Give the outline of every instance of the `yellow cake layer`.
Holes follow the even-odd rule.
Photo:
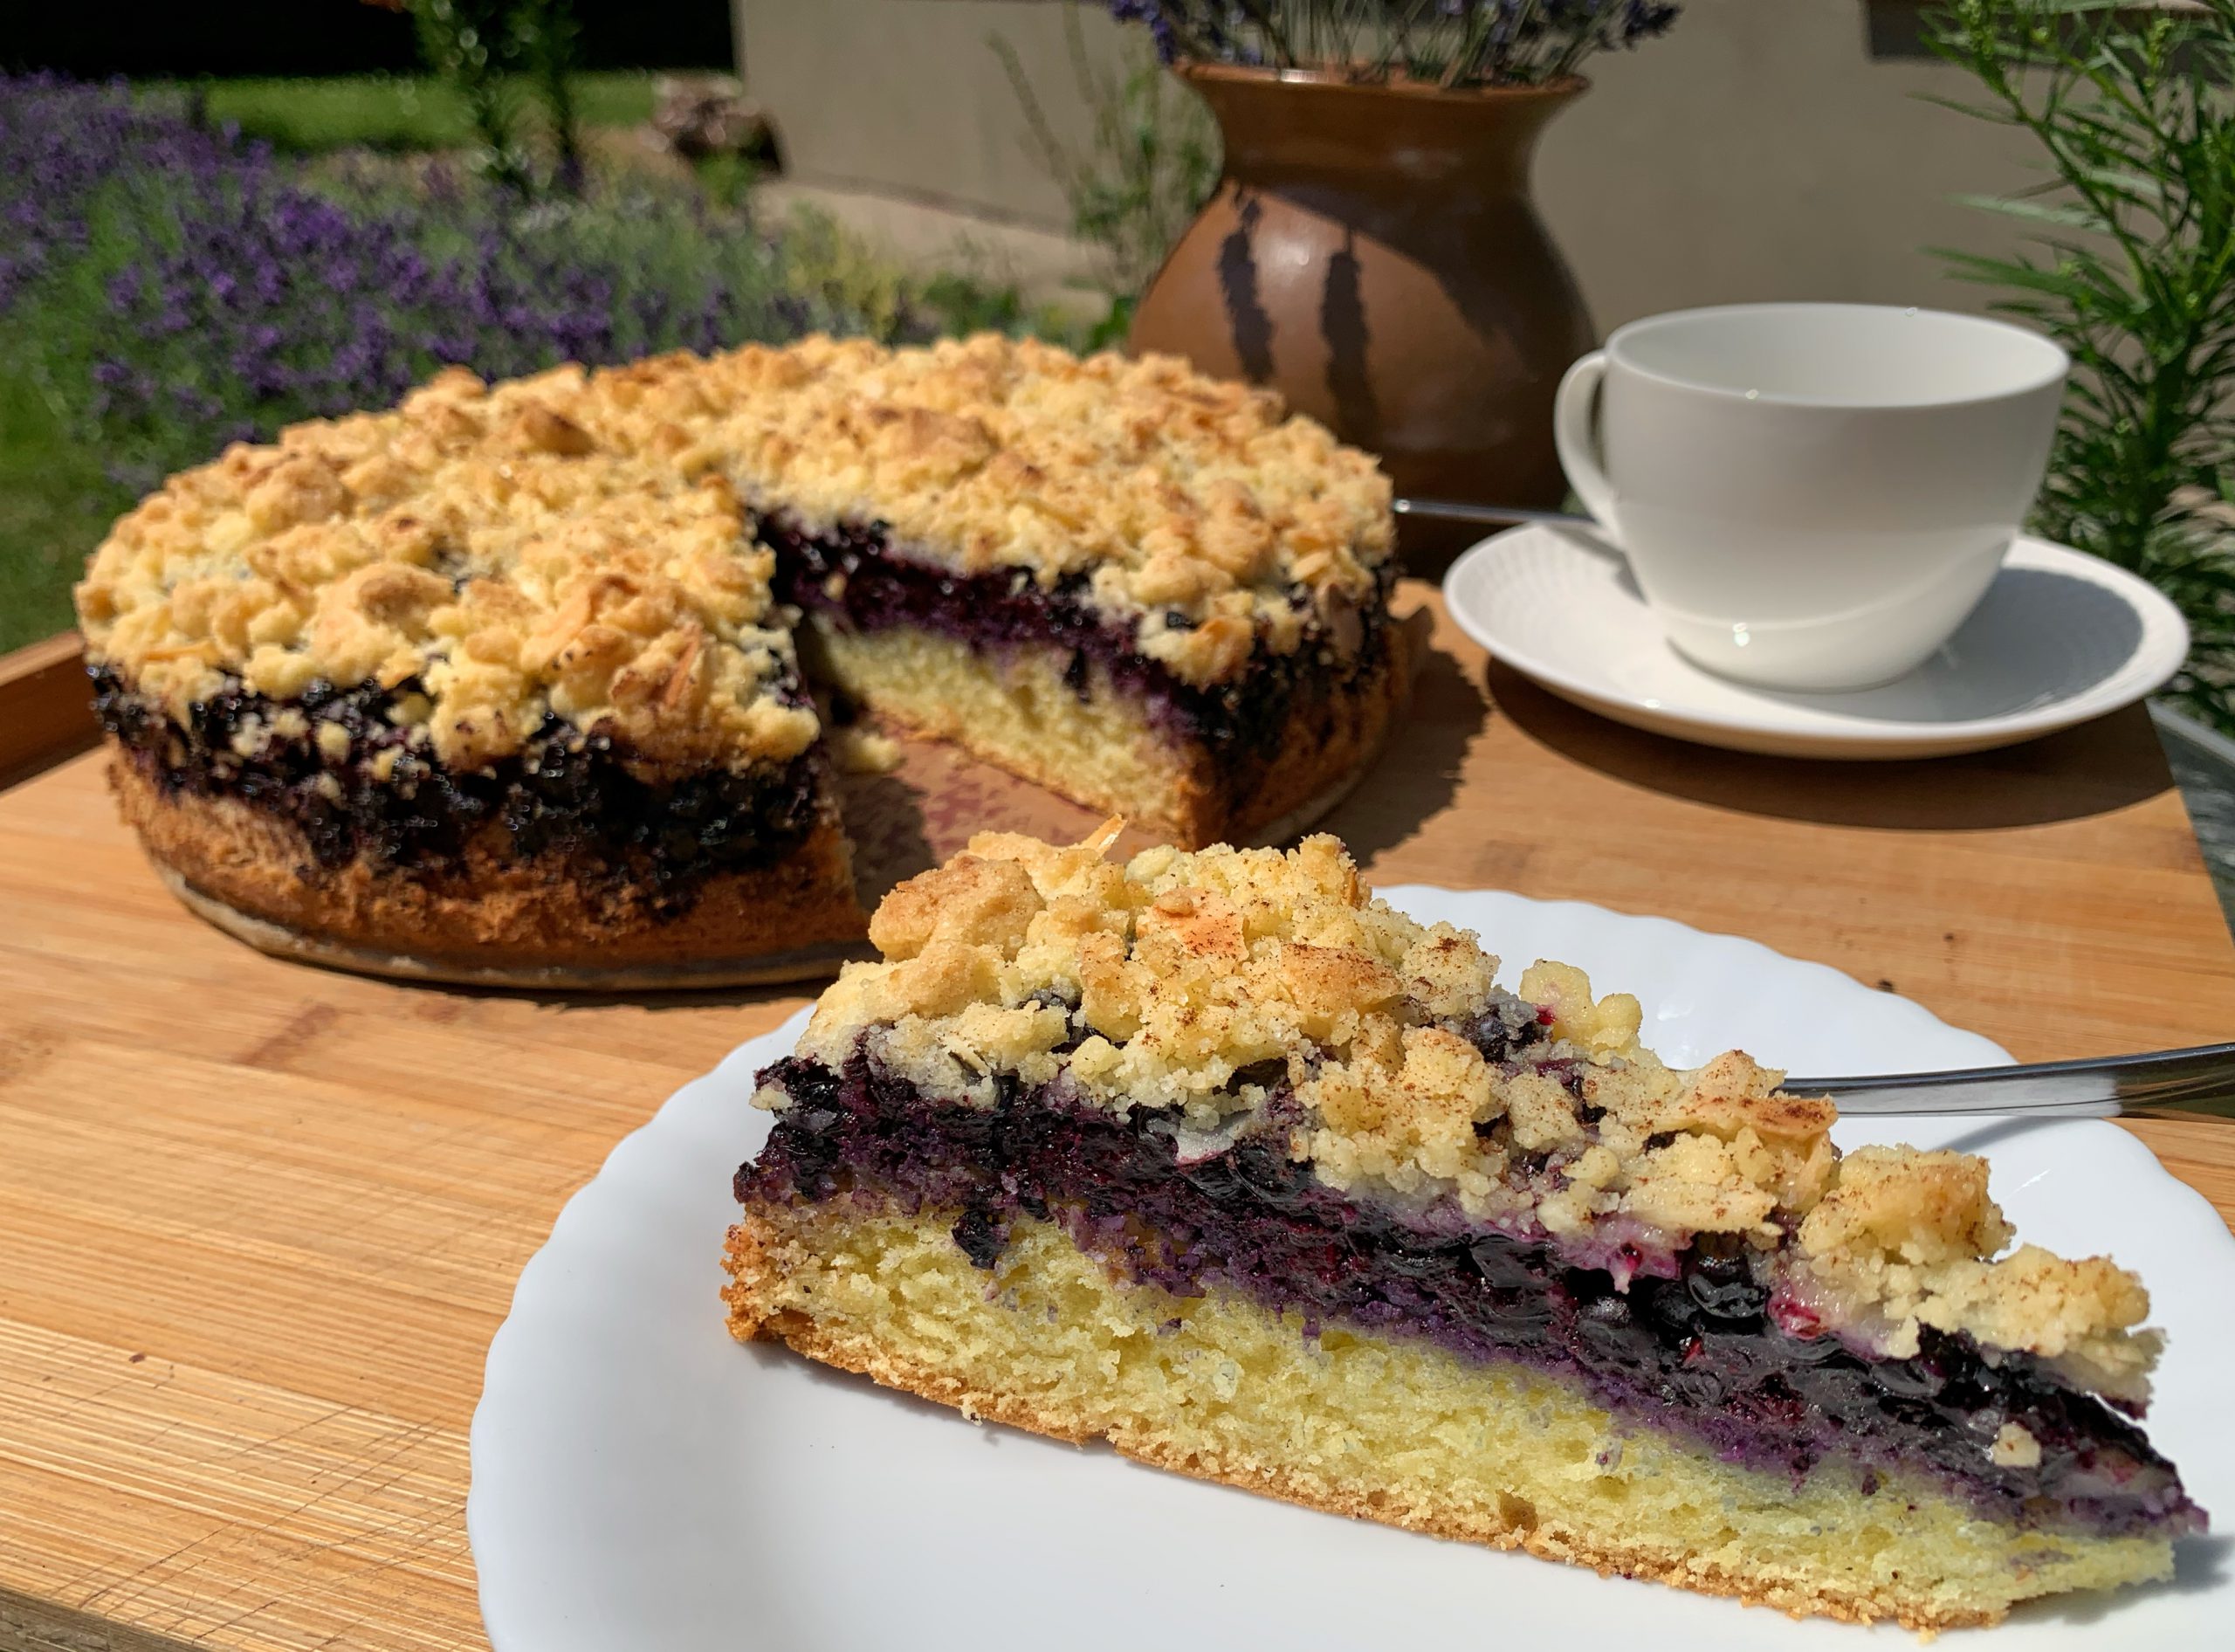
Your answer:
[[[804,641],[821,676],[883,715],[923,734],[955,742],[987,760],[1056,792],[1152,828],[1179,835],[1205,810],[1201,781],[1188,753],[1159,738],[1134,699],[1111,692],[1098,669],[1084,701],[1062,680],[1069,650],[1047,648],[987,652],[938,634],[903,628],[865,633],[843,630],[811,614]]]
[[[1299,1321],[1220,1291],[1194,1300],[1114,1279],[1056,1227],[1020,1218],[994,1271],[975,1269],[951,1238],[952,1215],[917,1220],[863,1215],[827,1204],[796,1213],[753,1208],[730,1239],[732,1329],[741,1337],[776,1336],[809,1356],[983,1416],[1071,1440],[1101,1438],[1140,1460],[1330,1511],[1814,1614],[1858,1621],[1892,1618],[1915,1630],[1992,1623],[2021,1600],[2170,1576],[2170,1541],[2020,1532],[1986,1519],[1930,1484],[1888,1476],[1867,1497],[1853,1469],[1825,1463],[1797,1490],[1788,1477],[1746,1470],[1650,1427],[1626,1427],[1571,1381],[1521,1367],[1470,1363],[1428,1345],[1330,1329],[1310,1339]]]
[[[834,684],[882,716],[917,733],[954,742],[991,763],[1183,846],[1282,841],[1305,829],[1338,802],[1372,761],[1409,695],[1411,645],[1402,627],[1392,626],[1381,665],[1341,695],[1290,722],[1255,781],[1237,788],[1203,747],[1152,725],[1138,697],[1114,687],[1101,664],[1090,663],[1089,695],[1083,700],[1063,678],[1073,655],[1067,647],[984,648],[909,626],[856,633],[810,612],[798,639],[813,678]]]

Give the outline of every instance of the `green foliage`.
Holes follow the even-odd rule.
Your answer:
[[[711,204],[722,210],[740,211],[749,209],[753,187],[760,179],[762,169],[751,156],[731,153],[719,153],[702,155],[691,162],[698,187]]]
[[[899,334],[913,294],[911,282],[898,266],[882,258],[824,210],[802,205],[793,211],[781,240],[784,286],[795,298],[816,306],[820,313],[843,315],[854,320],[855,329],[874,338],[889,339]]]
[[[583,179],[578,114],[572,84],[578,31],[569,0],[410,0],[422,59],[464,102],[477,138],[476,166],[493,181],[524,195],[534,192],[540,179],[534,152],[523,130],[521,87],[531,87],[541,107],[553,156],[549,179],[568,191],[578,189]]]
[[[989,286],[968,275],[947,272],[922,280],[916,298],[918,307],[937,317],[941,330],[959,337],[988,330],[1014,335],[1036,334],[1057,342],[1072,343],[1061,317],[1028,310],[1017,289],[1008,285]]]
[[[69,592],[86,556],[120,507],[120,492],[104,473],[99,449],[72,438],[69,410],[52,406],[45,389],[24,373],[0,373],[0,654],[30,644],[73,625]]]
[[[421,57],[430,69],[449,84],[465,106],[478,143],[477,164],[491,179],[526,193],[530,182],[529,161],[517,134],[518,103],[504,59],[508,42],[501,24],[502,0],[414,0],[411,8]]]
[[[2032,249],[2009,259],[1943,250],[1954,274],[2005,290],[1994,308],[2036,326],[2067,349],[2075,366],[2035,525],[2040,532],[2144,575],[2181,604],[2196,634],[2190,677],[2177,689],[2223,726],[2235,726],[2227,690],[2235,680],[2235,523],[2225,504],[2235,488],[2235,0],[2200,0],[2191,8],[2139,18],[2108,0],[1952,0],[1932,21],[1935,48],[1977,77],[1985,98],[1949,107],[2032,134],[2046,156],[2043,182],[2014,197],[1973,200],[2021,224]]]
[[[2140,570],[2180,607],[2191,629],[2191,650],[2183,673],[2168,687],[2164,696],[2199,719],[2235,735],[2235,468],[2222,466],[2218,492],[2201,486],[2180,488],[2169,502],[2168,516],[2151,534]]]
[[[547,118],[559,177],[569,189],[579,189],[584,175],[577,108],[571,81],[578,55],[579,28],[573,13],[572,0],[518,0],[512,10],[512,32],[521,64],[533,78]]]
[[[1082,150],[1058,136],[1011,43],[998,35],[989,39],[1015,92],[1038,152],[1067,198],[1074,233],[1097,251],[1101,280],[1111,296],[1110,312],[1088,339],[1093,348],[1115,344],[1124,338],[1136,301],[1215,186],[1221,165],[1216,128],[1202,102],[1164,71],[1146,38],[1131,39],[1122,69],[1097,65],[1088,48],[1076,0],[1066,0],[1062,22],[1077,99],[1091,117],[1091,134]]]
[[[150,103],[175,95],[192,98],[210,126],[236,125],[248,136],[265,139],[284,152],[313,155],[347,148],[401,153],[465,149],[477,137],[466,104],[449,81],[430,74],[373,74],[313,78],[231,77],[175,88],[157,82],[144,83]],[[646,72],[602,72],[572,75],[567,84],[582,128],[638,126],[649,121],[654,108],[654,77]],[[518,100],[526,88],[516,85],[512,96]]]

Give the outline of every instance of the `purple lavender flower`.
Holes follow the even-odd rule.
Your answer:
[[[61,390],[86,442],[100,445],[120,488],[145,489],[168,471],[212,457],[233,441],[268,438],[288,422],[389,404],[439,366],[457,361],[494,378],[576,360],[594,366],[680,347],[707,350],[818,328],[841,333],[867,331],[871,318],[822,289],[792,291],[785,250],[746,216],[714,210],[696,192],[632,191],[539,207],[437,162],[417,171],[324,167],[314,180],[299,163],[114,86],[95,87],[45,76],[0,77],[0,350]],[[928,335],[938,317],[909,305],[874,323],[888,335]]]
[[[1626,46],[1634,45],[1640,40],[1664,34],[1674,23],[1681,9],[1677,4],[1666,3],[1662,0],[1626,0],[1621,26],[1621,44]]]
[[[1111,9],[1113,17],[1119,22],[1141,22],[1149,28],[1159,59],[1169,65],[1180,56],[1179,38],[1173,22],[1159,0],[1111,0]]]

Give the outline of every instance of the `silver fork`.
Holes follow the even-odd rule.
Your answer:
[[[2196,1115],[2235,1119],[2235,1043],[2220,1043],[2161,1052],[1908,1074],[1787,1078],[1784,1089],[1793,1095],[1830,1095],[1843,1114],[1852,1116],[2019,1112],[2032,1117],[2086,1117]]]

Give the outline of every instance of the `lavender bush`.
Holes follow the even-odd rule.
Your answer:
[[[1022,327],[1015,297],[954,279],[926,284],[904,279],[827,224],[794,224],[776,233],[685,185],[602,179],[578,196],[534,201],[442,158],[312,166],[113,86],[0,76],[0,648],[67,623],[60,593],[100,522],[171,471],[215,457],[230,441],[268,438],[287,422],[387,404],[445,363],[494,377],[574,361],[596,365],[678,347],[702,351],[817,329],[906,341],[979,326]],[[67,481],[67,500],[25,503],[27,492]]]
[[[1165,62],[1184,60],[1347,72],[1362,79],[1409,79],[1449,87],[1543,83],[1566,77],[1592,52],[1628,46],[1666,31],[1681,8],[1660,0],[1110,0],[1116,18],[1146,24]]]
[[[457,362],[496,377],[573,360],[596,365],[678,347],[701,351],[815,330],[924,338],[987,308],[970,292],[925,293],[842,255],[829,233],[768,234],[741,213],[716,211],[695,190],[617,184],[598,197],[526,204],[439,162],[410,170],[333,169],[315,177],[260,146],[138,104],[120,88],[0,79],[0,360],[34,376],[78,416],[78,434],[103,446],[120,486],[142,490],[165,472],[298,419],[389,403],[441,365]]]

